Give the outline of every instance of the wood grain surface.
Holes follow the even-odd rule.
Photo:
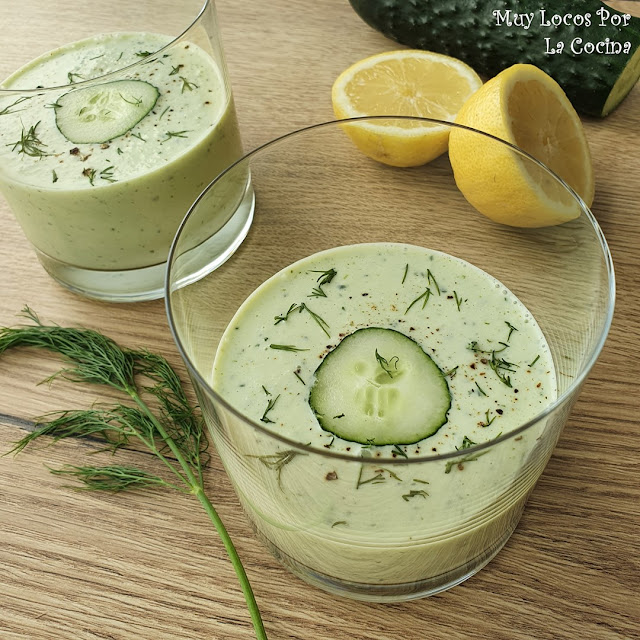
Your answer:
[[[617,309],[609,339],[573,411],[557,449],[532,496],[517,531],[502,552],[484,570],[459,587],[428,599],[403,604],[377,605],[338,600],[289,575],[256,541],[216,457],[206,479],[210,493],[238,548],[254,588],[270,638],[305,640],[526,640],[628,640],[640,637],[640,606],[638,552],[640,521],[640,447],[638,443],[640,336],[640,203],[640,89],[638,85],[618,110],[605,120],[584,119],[596,170],[597,194],[593,209],[609,241],[617,272]],[[79,460],[99,447],[90,441],[68,441],[55,446],[34,448],[15,458],[0,458],[0,636],[1,640],[98,639],[129,640],[239,640],[253,637],[241,592],[221,544],[198,504],[183,496],[156,492],[106,495],[72,492],[45,468]],[[337,74],[359,58],[398,47],[362,23],[345,0],[294,2],[283,0],[218,0],[218,12],[245,148],[250,148],[300,126],[331,119],[330,87]],[[3,200],[0,204],[0,325],[12,325],[24,303],[58,324],[92,326],[130,347],[145,346],[164,355],[185,373],[171,338],[162,301],[131,305],[111,305],[82,299],[58,286],[43,271]],[[63,383],[36,388],[37,383],[57,369],[58,361],[41,353],[15,351],[0,360],[0,452],[31,428],[33,417],[54,409],[80,407],[109,395]],[[153,461],[147,453],[129,452],[121,459],[150,469]],[[9,28],[3,20],[17,5],[10,0],[0,0],[0,30]],[[51,30],[60,19],[54,10],[42,18]],[[91,459],[96,462],[110,459],[104,452]],[[637,2],[616,3],[636,7]]]

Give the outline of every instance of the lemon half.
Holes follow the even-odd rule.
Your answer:
[[[467,99],[482,85],[482,81],[472,68],[455,58],[426,51],[414,50],[399,50],[375,55],[360,61],[345,70],[336,80],[332,89],[332,102],[335,115],[340,119],[362,116],[377,116],[381,115],[425,117],[452,122]],[[345,124],[345,130],[359,149],[373,159],[394,166],[405,167],[425,164],[446,151],[451,127],[434,124],[394,120]]]
[[[591,205],[594,195],[594,176],[590,152],[581,122],[574,108],[557,82],[536,66],[517,63],[491,79],[471,97],[459,111],[456,122],[491,134],[515,145],[546,165],[578,193],[587,205]],[[454,129],[450,135],[449,154],[457,185],[467,200],[479,211],[494,221],[518,227],[541,227],[564,223],[579,216],[582,208],[563,186],[540,167],[495,141],[461,129]]]

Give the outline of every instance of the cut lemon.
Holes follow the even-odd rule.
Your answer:
[[[459,112],[456,121],[512,143],[546,165],[578,193],[587,205],[591,205],[594,194],[594,176],[589,148],[580,119],[560,86],[547,74],[533,65],[516,64],[491,79],[466,102]],[[460,129],[454,129],[450,135],[449,154],[457,185],[470,204],[492,220],[516,227],[540,227],[561,224],[579,216],[581,209],[578,203],[560,183],[533,162],[491,139]]]
[[[425,117],[452,122],[463,103],[483,84],[480,78],[470,67],[458,60],[444,55],[419,50],[399,50],[380,54],[361,60],[344,71],[336,80],[332,89],[332,102],[336,117],[340,119],[363,116],[404,116]],[[345,125],[346,131],[358,148],[371,158],[390,165],[404,167],[425,164],[446,151],[450,128],[443,125],[396,120],[380,120]]]

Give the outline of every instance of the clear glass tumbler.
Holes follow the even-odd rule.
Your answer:
[[[326,123],[297,131],[256,149],[216,179],[192,208],[182,224],[170,253],[166,291],[167,312],[174,337],[190,372],[216,448],[259,539],[295,575],[334,594],[370,601],[399,601],[431,595],[464,581],[486,565],[504,545],[517,525],[528,496],[547,463],[583,383],[604,344],[614,309],[614,277],[610,254],[598,224],[583,202],[548,169],[511,145],[467,128],[464,135],[480,138],[487,149],[507,156],[539,179],[557,185],[557,196],[577,206],[578,218],[559,226],[527,230],[494,223],[474,210],[459,191],[446,155],[420,168],[395,168],[374,162],[359,152],[345,134],[344,121]],[[557,392],[535,417],[484,443],[426,455],[376,454],[376,447],[360,447],[358,455],[332,451],[330,447],[292,439],[284,429],[270,429],[269,421],[243,415],[213,384],[213,368],[221,337],[241,304],[265,281],[290,264],[316,252],[346,245],[379,242],[409,243],[460,257],[497,278],[526,305],[547,339],[557,379]],[[257,198],[255,221],[243,244],[227,262],[215,270],[194,269],[187,254],[208,214],[208,199],[219,200],[239,178],[250,171]],[[269,379],[264,371],[247,372],[247,393],[260,393],[260,383],[274,391],[279,381]],[[448,123],[397,118],[399,126],[457,127]],[[332,326],[326,345],[334,346],[348,327]],[[456,397],[454,379],[450,380],[454,402],[465,403],[465,397]],[[353,120],[347,126],[361,126],[374,118]],[[473,360],[471,356],[458,373],[462,378]],[[486,185],[486,190],[498,189],[498,182]]]
[[[0,158],[0,189],[45,269],[61,284],[82,295],[109,301],[135,301],[162,297],[166,259],[178,225],[195,199],[214,177],[242,156],[242,146],[213,3],[209,0],[141,0],[135,3],[115,0],[106,7],[75,0],[64,2],[65,19],[55,31],[47,23],[52,4],[41,0],[28,0],[20,5],[20,11],[7,12],[3,24],[3,57],[0,68]],[[207,260],[222,263],[246,234],[251,221],[254,198],[246,175],[225,195],[225,207],[215,210],[193,239],[194,259],[202,244],[217,236],[207,251]]]

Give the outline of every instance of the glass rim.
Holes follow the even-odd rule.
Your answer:
[[[45,93],[52,91],[67,90],[88,86],[120,73],[126,70],[131,70],[148,63],[149,59],[153,59],[156,55],[165,51],[185,36],[200,20],[209,5],[213,3],[213,0],[201,0],[202,5],[193,20],[179,34],[174,37],[165,45],[148,56],[138,61],[93,78],[63,85],[25,89],[10,89],[4,88],[0,83],[0,97],[5,96],[9,96],[18,94]],[[48,52],[44,52],[32,60],[24,64],[1,81],[3,83],[22,69]],[[119,32],[122,33],[133,33],[131,32]]]
[[[171,334],[182,358],[195,381],[231,414],[262,434],[298,450],[332,459],[379,465],[399,464],[404,465],[448,460],[486,450],[516,437],[548,417],[564,404],[567,400],[585,381],[601,352],[611,327],[615,303],[615,275],[612,257],[603,232],[595,217],[580,196],[561,178],[542,162],[510,142],[493,135],[468,126],[436,119],[411,116],[382,115],[378,116],[364,116],[321,122],[289,132],[260,145],[246,153],[212,180],[193,203],[178,227],[167,258],[164,289],[165,309]],[[575,199],[595,232],[606,266],[608,281],[607,313],[596,344],[568,388],[540,412],[514,429],[492,440],[474,445],[463,450],[406,458],[397,454],[393,457],[378,457],[354,456],[304,444],[270,430],[242,413],[224,398],[205,380],[187,354],[176,327],[171,301],[171,278],[172,266],[182,232],[200,202],[212,188],[237,166],[248,162],[254,156],[292,137],[298,137],[318,129],[330,128],[352,122],[373,121],[391,119],[416,121],[470,131],[503,144],[539,167],[564,187]]]

